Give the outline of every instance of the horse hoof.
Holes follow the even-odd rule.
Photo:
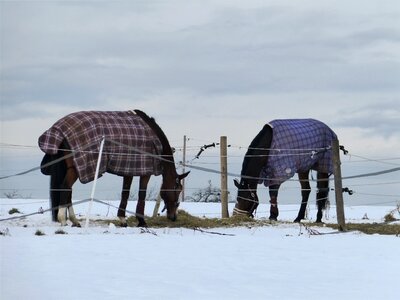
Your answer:
[[[275,217],[271,217],[270,215],[269,220],[272,221],[277,221],[277,218]]]
[[[124,228],[128,227],[128,224],[126,223],[120,223],[120,227],[124,227]]]
[[[80,223],[74,223],[70,226],[72,227],[76,227],[81,228],[81,227]]]
[[[137,227],[146,228],[148,227],[147,223],[143,221],[144,222],[139,222],[137,226]]]
[[[301,221],[301,219],[299,218],[297,218],[292,222],[296,223],[300,223]]]

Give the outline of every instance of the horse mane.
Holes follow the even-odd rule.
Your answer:
[[[174,159],[172,149],[167,138],[165,134],[158,124],[156,122],[154,118],[148,116],[147,114],[140,110],[135,109],[134,111],[153,131],[159,139],[162,145],[162,152],[163,158],[164,158],[169,161],[167,163],[165,160],[161,160],[162,165],[167,166],[171,168],[172,168],[173,165],[173,169],[176,172]]]
[[[256,136],[252,141],[246,153],[243,161],[241,175],[247,176],[258,177],[262,169],[266,164],[268,159],[269,149],[271,145],[273,132],[271,126],[267,123],[260,132]]]

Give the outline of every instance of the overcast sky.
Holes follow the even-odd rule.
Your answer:
[[[340,141],[355,154],[375,158],[398,158],[400,151],[400,7],[398,0],[316,1],[203,1],[0,1],[1,66],[1,143],[36,146],[38,137],[59,118],[71,112],[81,110],[125,110],[138,108],[155,117],[173,144],[180,147],[184,134],[189,137],[193,147],[218,140],[220,135],[227,135],[230,144],[246,147],[267,121],[278,118],[316,118],[326,123],[338,134]],[[13,171],[21,155],[27,168],[37,165],[41,158],[40,150],[34,149],[15,156],[19,150],[6,148],[2,145],[2,174]],[[393,165],[373,165],[375,169],[389,168],[400,164],[399,160],[392,160]],[[3,190],[10,187],[18,187],[18,183],[11,181],[1,182]],[[242,156],[233,168],[239,173]],[[192,175],[193,186],[202,186],[204,179],[199,184]],[[399,173],[392,173],[390,179],[399,180]],[[399,192],[390,186],[392,192]]]

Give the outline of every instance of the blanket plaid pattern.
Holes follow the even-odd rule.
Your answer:
[[[83,111],[70,114],[57,121],[51,128],[46,131],[39,137],[38,142],[40,149],[47,154],[56,154],[65,138],[73,153],[74,165],[77,171],[79,179],[82,183],[87,183],[94,179],[100,145],[101,141],[105,136],[105,140],[99,174],[99,176],[106,172],[122,176],[161,175],[161,167],[160,160],[150,156],[136,152],[132,149],[137,149],[142,152],[146,152],[155,155],[161,155],[162,151],[162,146],[160,141],[147,124],[138,116],[132,111]],[[113,141],[129,146],[130,148],[110,142]]]
[[[313,170],[330,174],[334,171],[331,159],[332,152],[330,148],[333,140],[337,138],[336,135],[328,126],[321,122],[313,119],[289,119],[287,120],[274,120],[269,123],[273,131],[273,135],[270,152],[267,164],[261,171],[260,178],[264,178],[258,182],[267,186],[280,184],[294,176],[295,173]]]

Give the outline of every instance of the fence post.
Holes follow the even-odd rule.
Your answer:
[[[336,206],[337,220],[339,228],[339,231],[345,231],[345,218],[344,211],[343,194],[342,183],[341,166],[339,150],[339,142],[337,138],[332,141],[332,157],[334,177],[335,189]]]
[[[183,170],[182,174],[185,173],[186,155],[186,143],[187,139],[186,135],[184,135],[183,142],[183,153],[182,162]],[[182,179],[182,194],[181,192],[182,198],[182,202],[184,202],[185,198],[185,179],[186,178]]]
[[[228,194],[227,173],[227,137],[225,136],[221,136],[220,139],[220,153],[221,175],[221,200],[222,218],[227,218],[229,217],[228,208]]]
[[[86,216],[85,229],[87,229],[89,225],[89,222],[91,210],[94,198],[95,191],[97,183],[102,156],[102,155],[105,139],[104,135],[101,141],[99,152],[98,159],[96,167],[94,180],[93,182],[90,200]]]

